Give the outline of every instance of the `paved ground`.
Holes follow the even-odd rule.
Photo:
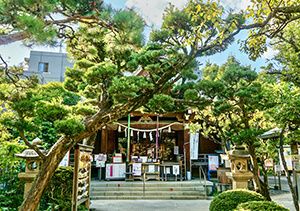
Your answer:
[[[91,208],[95,208],[96,211],[208,211],[211,200],[97,200],[92,202]],[[274,201],[282,205],[292,211],[295,211],[290,193],[285,193],[281,194],[271,197]]]
[[[92,202],[91,208],[97,211],[208,211],[211,200],[96,200]],[[292,198],[288,188],[286,180],[282,177],[282,190],[278,191],[272,190],[271,192],[271,196],[274,201],[284,206],[290,210],[295,211]],[[274,181],[270,181],[270,187],[272,187],[272,182]]]
[[[92,202],[91,208],[95,208],[96,211],[200,211],[198,210],[204,211],[208,211],[211,200],[96,200]],[[282,205],[292,211],[295,211],[293,204],[292,198],[290,193],[281,191],[276,193],[273,192],[272,199],[276,202]]]
[[[92,208],[96,208],[97,211],[197,211],[202,210],[204,211],[209,209],[210,200],[97,200],[92,202]]]
[[[277,203],[282,205],[292,211],[296,211],[295,210],[293,203],[292,197],[290,193],[281,193],[283,194],[279,194],[271,197],[273,201],[277,202]]]

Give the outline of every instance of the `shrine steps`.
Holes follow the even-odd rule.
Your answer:
[[[145,182],[145,190],[143,191],[143,182],[126,182],[122,181],[114,182],[116,181],[106,182],[99,182],[93,180],[91,190],[91,200],[97,200],[101,199],[105,200],[114,199],[126,199],[130,200],[139,199],[155,199],[159,200],[164,199],[202,199],[206,198],[205,191],[203,185],[201,185],[199,180],[197,181],[185,181],[171,182],[149,181]]]

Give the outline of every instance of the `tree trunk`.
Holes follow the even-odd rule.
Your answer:
[[[264,181],[262,182],[266,184],[266,186],[269,186],[268,180],[268,176],[267,171],[263,163],[261,163],[262,170],[263,176]],[[263,159],[262,160],[263,162]]]
[[[253,178],[255,183],[255,187],[256,191],[260,192],[261,191],[261,187],[259,178],[258,174],[259,175],[258,165],[257,160],[255,154],[255,150],[253,146],[251,145],[248,146],[249,153],[251,157],[251,159],[253,166]]]
[[[249,145],[248,147],[249,153],[251,157],[251,159],[253,166],[253,177],[255,184],[256,188],[255,186],[256,191],[262,194],[267,200],[271,201],[270,192],[269,194],[268,186],[264,183],[263,183],[259,177],[259,166],[256,157],[255,151],[255,147],[253,145]]]
[[[299,161],[297,157],[298,153],[298,145],[296,141],[292,141],[292,143],[290,145],[291,149],[292,161],[293,166],[295,165],[293,164],[299,162]],[[297,200],[299,200],[297,189],[297,174],[295,170],[295,166],[292,171],[293,177],[294,184],[293,182],[293,188],[297,196]],[[293,156],[294,155],[296,156]]]
[[[283,141],[283,134],[285,130],[286,126],[286,124],[282,129],[282,130],[280,134],[280,141],[279,145],[280,149],[280,155],[281,159],[284,169],[288,183],[292,196],[295,209],[298,211],[299,211],[299,206],[297,198],[297,195],[295,189],[294,190],[293,185],[290,174],[288,173],[288,169],[286,161],[284,156]]]
[[[263,163],[262,164],[262,171],[264,180],[263,182],[260,178],[261,188],[261,192],[262,190],[261,194],[266,197],[267,200],[271,201],[271,199],[269,189],[268,177],[267,172]]]
[[[70,143],[70,139],[64,136],[56,143],[46,157],[46,158],[43,162],[39,173],[34,181],[30,190],[19,209],[21,211],[36,211],[43,193],[60,162],[62,160],[65,155],[71,148],[75,143],[75,142]]]

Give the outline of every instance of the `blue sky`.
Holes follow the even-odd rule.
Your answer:
[[[171,3],[180,8],[184,6],[187,0],[104,0],[105,4],[110,4],[116,9],[121,9],[126,7],[135,9],[145,20],[148,25],[152,25],[157,28],[161,25],[162,19],[162,15],[165,7],[170,3]],[[199,60],[203,63],[209,61],[212,63],[223,64],[227,60],[228,56],[235,56],[242,64],[246,65],[250,65],[258,71],[260,67],[266,64],[266,59],[272,57],[275,52],[270,49],[261,58],[256,61],[249,60],[247,55],[239,50],[239,44],[236,42],[225,51],[206,58],[202,58]],[[9,65],[13,65],[21,63],[25,57],[29,58],[30,50],[39,50],[46,51],[59,52],[59,48],[53,48],[41,46],[34,46],[31,48],[26,47],[20,42],[16,42],[9,45],[1,46],[0,49],[1,54],[8,61]],[[250,3],[250,0],[221,0],[221,2],[225,8],[231,8],[235,10],[245,9]],[[245,39],[247,35],[247,32],[241,32],[235,39]],[[150,30],[146,30],[146,32]]]

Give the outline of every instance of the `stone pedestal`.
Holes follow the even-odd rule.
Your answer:
[[[248,189],[248,182],[253,176],[254,175],[250,172],[240,173],[234,173],[234,174],[231,172],[226,172],[226,174],[232,181],[232,188],[235,189]]]
[[[34,180],[37,175],[38,172],[30,172],[32,173],[27,172],[23,172],[18,174],[19,179],[25,182],[24,191],[24,198],[26,198],[27,193],[28,193],[32,186],[32,184]]]

